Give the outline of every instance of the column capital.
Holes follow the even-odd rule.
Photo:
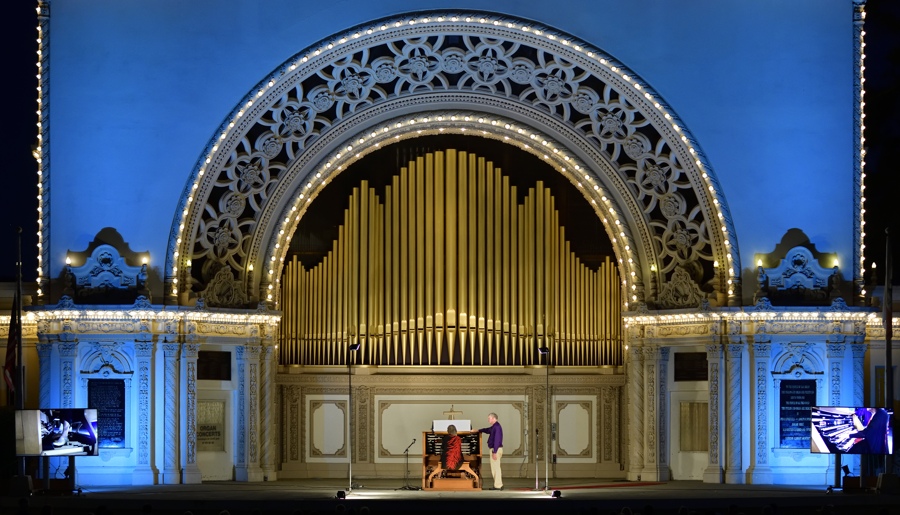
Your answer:
[[[189,359],[197,359],[198,355],[200,344],[194,343],[186,343],[182,345],[182,357]]]
[[[137,358],[148,358],[152,357],[154,345],[152,342],[140,342],[135,344],[135,354]]]
[[[181,344],[175,343],[165,343],[162,345],[164,352],[164,356],[167,358],[176,358],[180,355]]]

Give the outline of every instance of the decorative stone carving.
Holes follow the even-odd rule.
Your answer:
[[[669,281],[663,284],[658,299],[658,303],[661,308],[671,309],[674,308],[698,308],[706,298],[689,273],[681,266],[676,266]]]
[[[207,287],[203,290],[201,294],[209,306],[219,307],[242,308],[247,306],[248,302],[248,298],[243,284],[239,281],[235,280],[232,269],[226,266],[222,266],[218,270],[209,280]]]
[[[468,106],[490,105],[497,109],[514,110],[521,119],[533,118],[535,106],[542,112],[540,123],[573,129],[572,144],[610,171],[603,180],[620,191],[635,226],[616,227],[616,233],[626,232],[616,245],[635,244],[631,232],[639,232],[643,255],[659,254],[660,274],[669,274],[678,263],[701,259],[711,275],[712,255],[723,263],[728,253],[739,271],[739,255],[724,246],[724,239],[734,233],[726,207],[712,204],[718,184],[714,174],[703,175],[699,167],[705,158],[682,160],[673,157],[689,155],[691,138],[683,124],[654,106],[652,89],[626,70],[612,59],[567,35],[514,18],[499,17],[492,23],[478,23],[484,12],[471,17],[457,13],[436,14],[411,25],[405,17],[392,31],[367,31],[365,26],[335,37],[335,44],[315,51],[315,60],[297,57],[286,63],[240,104],[253,99],[253,115],[226,121],[194,171],[199,187],[186,190],[177,211],[187,210],[185,233],[198,235],[176,245],[183,229],[174,224],[167,262],[178,262],[174,253],[191,260],[201,288],[207,287],[224,265],[243,275],[231,284],[250,282],[247,263],[268,263],[276,241],[262,241],[261,227],[270,227],[273,220],[284,219],[274,206],[292,204],[283,198],[308,179],[299,175],[306,161],[326,162],[321,148],[341,147],[342,134],[366,133],[371,123],[386,111],[414,109],[413,102],[457,103]],[[634,294],[643,302],[642,278],[637,277]],[[434,41],[422,34],[445,33]],[[713,216],[716,211],[724,211],[725,217]],[[533,36],[545,32],[553,38]]]
[[[147,286],[147,264],[136,266],[128,265],[117,249],[111,245],[101,244],[94,249],[82,266],[66,265],[64,294],[82,303],[93,304],[122,304],[135,302],[139,297],[150,298],[150,292]]]
[[[797,246],[788,251],[785,257],[777,267],[771,268],[758,267],[759,290],[757,294],[757,303],[764,297],[769,299],[774,305],[827,305],[837,300],[839,305],[844,301],[839,299],[841,277],[838,267],[827,269],[820,266],[810,250],[803,246]]]

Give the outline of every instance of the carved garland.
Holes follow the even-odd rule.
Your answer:
[[[384,20],[354,29],[316,45],[283,64],[238,104],[209,144],[186,186],[173,224],[167,258],[167,287],[172,289],[176,279],[190,285],[188,259],[192,259],[194,280],[215,305],[239,306],[277,275],[263,272],[252,278],[250,264],[280,267],[276,250],[296,222],[275,206],[286,206],[287,214],[306,203],[302,195],[339,171],[325,162],[364,135],[399,112],[475,105],[480,113],[506,113],[530,133],[560,135],[562,143],[553,151],[587,158],[585,169],[564,171],[573,180],[584,178],[594,185],[585,195],[621,218],[621,226],[605,219],[608,234],[619,235],[614,243],[618,257],[634,257],[634,265],[622,263],[621,276],[629,278],[636,271],[630,294],[642,295],[644,276],[651,274],[649,264],[657,264],[661,276],[667,277],[679,266],[693,262],[705,267],[716,260],[741,270],[732,223],[717,181],[690,135],[650,88],[613,59],[568,35],[521,20],[480,13],[431,13]],[[425,129],[442,125],[435,117]],[[424,127],[405,128],[411,134]]]

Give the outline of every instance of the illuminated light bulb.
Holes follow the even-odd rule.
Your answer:
[[[68,256],[66,256],[65,261],[66,265],[71,265],[71,258]]]

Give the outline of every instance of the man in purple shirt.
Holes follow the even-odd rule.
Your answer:
[[[494,486],[489,490],[503,490],[502,474],[501,469],[502,445],[503,435],[502,428],[495,413],[489,413],[488,417],[489,427],[485,428],[479,429],[479,433],[485,433],[489,434],[488,440],[487,444],[491,451],[491,470],[494,481]]]

